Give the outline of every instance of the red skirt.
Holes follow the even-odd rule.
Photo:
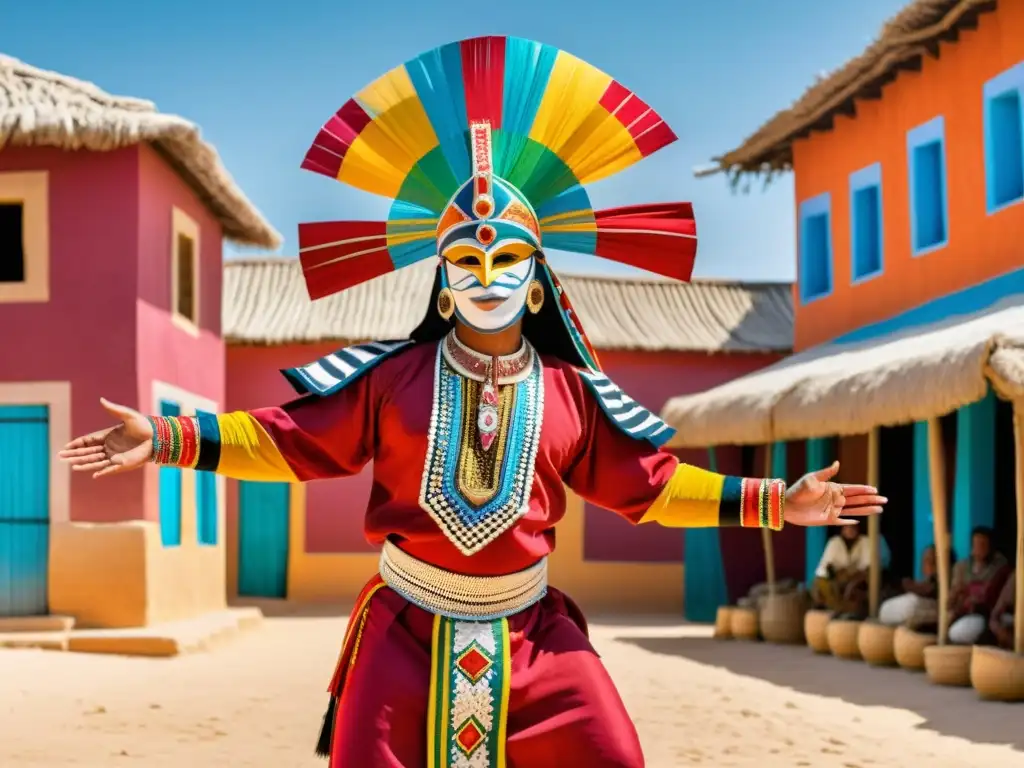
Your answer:
[[[454,759],[428,760],[432,682],[436,666],[433,650],[437,644],[434,615],[409,602],[375,578],[367,586],[355,608],[330,692],[338,698],[330,742],[330,768],[429,768],[465,765],[501,768],[559,768],[570,764],[595,768],[643,768],[644,761],[637,733],[609,676],[587,636],[586,621],[572,600],[552,588],[545,599],[507,620],[506,678],[502,716],[503,755],[485,762],[462,755]]]

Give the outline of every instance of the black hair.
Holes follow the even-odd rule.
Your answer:
[[[561,315],[558,304],[558,299],[549,280],[541,273],[545,268],[543,255],[539,250],[536,254],[538,271],[537,278],[544,290],[544,300],[540,310],[536,315],[526,311],[523,318],[523,334],[539,354],[550,356],[579,367],[585,366]],[[436,342],[445,337],[454,325],[454,318],[446,320],[437,312],[437,301],[442,285],[441,264],[436,271],[425,317],[409,337],[418,344]]]
[[[994,532],[992,528],[988,526],[981,525],[973,528],[971,532],[971,537],[978,536],[983,536],[991,542],[994,537]]]

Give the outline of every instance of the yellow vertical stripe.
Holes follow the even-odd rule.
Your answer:
[[[440,768],[434,759],[438,743],[438,736],[436,727],[438,715],[437,707],[438,695],[438,688],[441,683],[437,667],[437,661],[441,648],[441,626],[444,619],[439,615],[435,615],[433,620],[432,639],[430,684],[428,706],[427,731],[427,758],[428,768]]]
[[[438,139],[405,67],[401,66],[387,73],[358,94],[356,98],[372,119],[347,150],[338,175],[338,180],[364,190],[390,197],[396,197],[410,170],[425,155],[438,145]]]
[[[220,458],[216,473],[236,479],[277,482],[297,482],[297,478],[271,437],[260,423],[247,412],[240,411],[217,416],[220,438]]]
[[[441,699],[446,704],[446,711],[441,719],[439,736],[442,744],[447,745],[449,741],[450,716],[447,710],[447,705],[451,700],[452,693],[451,689],[452,649],[452,639],[451,635],[453,624],[447,620],[443,622],[444,629],[441,639],[444,648]]]
[[[509,711],[510,689],[512,670],[510,642],[510,633],[507,619],[501,619],[502,651],[501,667],[503,678],[500,704],[497,713],[498,721],[496,768],[507,768],[506,756],[507,724]]]
[[[656,522],[667,527],[717,527],[719,523],[719,510],[725,476],[686,464],[680,464],[658,498],[639,522]]]

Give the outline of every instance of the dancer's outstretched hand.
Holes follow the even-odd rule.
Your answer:
[[[839,472],[839,461],[829,467],[805,475],[786,490],[785,522],[803,526],[856,525],[858,520],[849,518],[868,516],[880,513],[888,500],[878,494],[878,490],[872,486],[835,483],[830,480]]]
[[[59,457],[69,463],[74,471],[92,472],[94,478],[110,475],[139,468],[149,461],[152,455],[152,427],[148,419],[132,409],[101,399],[101,403],[108,413],[119,422],[116,426],[74,439],[59,452]]]

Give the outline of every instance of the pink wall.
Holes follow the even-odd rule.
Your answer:
[[[630,396],[657,414],[671,397],[702,391],[763,367],[779,359],[778,355],[750,354],[656,353],[617,351],[598,351],[604,372]],[[678,562],[684,558],[684,538],[682,532],[653,525],[634,526],[610,512],[587,504],[585,510],[584,558],[597,561]],[[679,454],[683,460],[702,465],[706,462],[706,453],[702,451],[686,451]]]
[[[212,401],[218,411],[225,407],[225,350],[221,338],[222,232],[220,224],[194,193],[152,148],[144,146],[139,149],[139,195],[137,203],[139,223],[137,246],[138,277],[136,311],[138,403],[145,413],[153,410],[154,382],[163,382]],[[196,222],[199,229],[199,319],[200,331],[197,338],[171,321],[172,271],[172,211],[176,206]],[[146,473],[143,518],[155,520],[159,519],[159,489],[156,473]]]
[[[138,253],[139,260],[138,281],[138,296],[140,300],[166,313],[171,310],[171,265],[172,247],[171,234],[172,208],[177,207],[193,219],[200,228],[200,327],[216,336],[220,335],[223,273],[222,226],[195,194],[152,148],[144,146],[139,149],[139,173],[140,179]]]
[[[49,174],[50,258],[50,302],[0,305],[0,381],[72,381],[72,432],[81,435],[108,425],[109,419],[97,401],[100,396],[131,405],[136,404],[134,315],[136,285],[138,212],[138,151],[132,148],[103,153],[65,152],[52,148],[11,148],[0,151],[0,172],[46,170]],[[134,473],[97,482],[77,473],[71,479],[71,518],[77,520],[129,519],[138,516],[142,477]]]
[[[50,302],[34,304],[0,304],[0,329],[18,329],[17,333],[0,333],[0,381],[58,380],[72,383],[72,432],[78,436],[104,427],[111,421],[98,402],[101,396],[149,412],[152,407],[154,379],[164,381],[222,404],[224,400],[223,346],[220,340],[221,227],[187,185],[150,147],[143,146],[102,153],[68,152],[47,148],[9,148],[0,153],[0,171],[48,170],[49,174],[50,256]],[[202,332],[198,340],[175,327],[169,321],[172,205],[188,213],[200,226]],[[78,474],[72,476],[71,517],[75,520],[103,522],[157,517],[156,483],[147,482],[148,474],[134,473],[97,482]],[[145,509],[140,506],[145,486]]]
[[[305,551],[313,553],[345,553],[374,551],[365,539],[363,531],[364,514],[372,485],[372,464],[358,476],[339,480],[319,481],[308,484],[306,494],[306,532]],[[295,398],[295,392],[280,373],[280,369],[307,363],[337,349],[339,344],[297,345],[277,347],[227,347],[227,405],[229,410],[241,410],[281,404]],[[237,529],[237,483],[230,483],[228,495],[228,531]]]

